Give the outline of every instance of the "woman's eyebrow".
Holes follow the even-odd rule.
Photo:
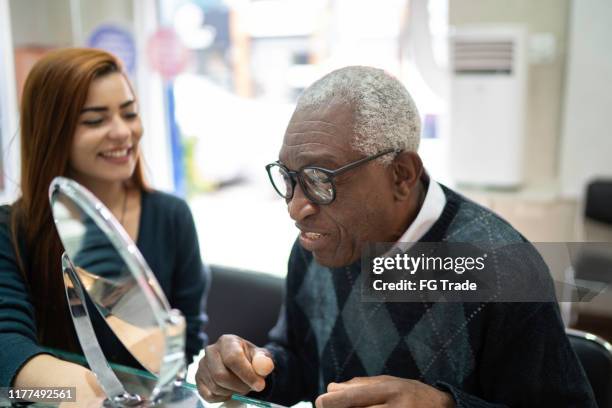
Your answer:
[[[109,108],[105,106],[92,106],[90,107],[86,107],[81,110],[81,113],[90,112],[90,111],[95,112],[104,112],[109,110]],[[124,102],[120,105],[120,109],[123,109],[130,106],[135,103],[135,99],[131,99],[129,100]]]
[[[120,105],[120,109],[126,108],[135,103],[135,100],[133,99],[131,99],[125,102]]]
[[[90,111],[97,112],[103,112],[108,110],[108,108],[103,106],[93,106],[91,107],[86,107],[81,110],[81,113],[90,112]]]

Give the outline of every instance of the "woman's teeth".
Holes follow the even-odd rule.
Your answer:
[[[121,149],[123,150],[118,150],[106,152],[102,152],[101,155],[105,157],[111,157],[115,158],[119,157],[123,157],[127,155],[129,151],[129,149]]]

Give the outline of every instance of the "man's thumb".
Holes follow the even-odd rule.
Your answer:
[[[252,365],[255,372],[260,376],[265,377],[273,371],[274,367],[274,362],[265,351],[261,349],[257,349],[253,354],[252,361]]]

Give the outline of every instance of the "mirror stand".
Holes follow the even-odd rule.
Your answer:
[[[184,335],[186,328],[186,322],[180,311],[174,309],[170,309],[162,327],[162,331],[165,338],[165,352],[161,365],[159,379],[151,395],[152,400],[156,400],[164,397],[167,392],[171,391],[172,387],[183,382],[185,378],[186,372],[184,348]]]
[[[182,338],[185,326],[185,321],[180,312],[172,310],[168,317],[164,330],[167,339],[166,346],[166,353],[162,364],[164,368],[161,373],[179,373],[175,375],[168,375],[164,378],[160,376],[149,398],[127,392],[111,368],[101,349],[91,322],[87,308],[82,284],[68,256],[65,252],[62,256],[62,268],[66,293],[71,317],[82,349],[89,366],[107,397],[103,404],[104,407],[122,408],[127,407],[150,407],[158,405],[170,405],[163,402],[181,401],[179,405],[198,406],[198,398],[196,394],[190,395],[181,387],[184,383],[185,373],[184,353],[182,352],[183,342]]]

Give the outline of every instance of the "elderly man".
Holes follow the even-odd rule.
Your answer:
[[[408,92],[397,79],[378,69],[366,67],[348,67],[330,73],[304,91],[287,128],[278,161],[266,166],[275,189],[287,202],[289,214],[301,232],[290,254],[285,305],[268,344],[262,349],[236,336],[226,335],[207,348],[197,374],[198,390],[207,401],[224,401],[234,393],[254,395],[269,401],[290,405],[302,400],[316,401],[316,407],[405,407],[594,406],[592,391],[568,341],[555,303],[422,303],[364,302],[361,298],[360,259],[366,242],[476,242],[483,241],[526,242],[522,236],[499,217],[429,178],[418,155],[420,125],[418,112]]]

